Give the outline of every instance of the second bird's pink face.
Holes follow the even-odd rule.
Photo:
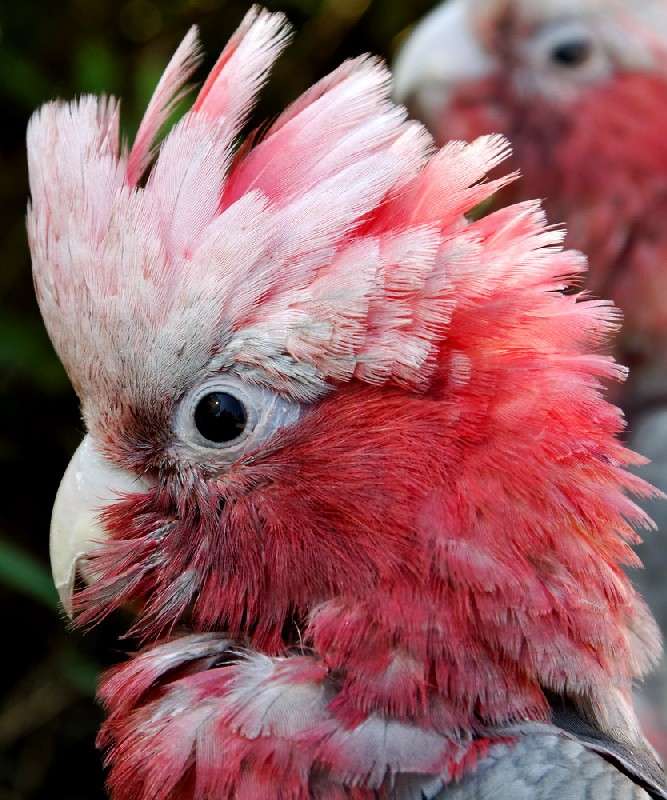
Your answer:
[[[572,108],[589,93],[613,80],[619,74],[654,70],[660,61],[667,39],[667,8],[661,0],[646,0],[632,5],[620,0],[573,2],[569,0],[551,0],[541,3],[518,0],[452,0],[440,6],[419,24],[400,51],[395,67],[395,89],[397,98],[408,105],[428,125],[441,143],[454,138],[472,139],[482,134],[500,130],[511,138],[527,126],[546,131],[572,114]]]

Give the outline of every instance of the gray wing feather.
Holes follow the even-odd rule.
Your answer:
[[[667,583],[664,578],[667,573],[667,548],[665,540],[667,533],[667,504],[663,499],[642,500],[641,505],[657,524],[658,533],[650,533],[644,537],[644,542],[636,549],[644,565],[644,569],[631,571],[630,576],[633,582],[650,607],[664,635],[667,631]],[[637,470],[640,475],[663,491],[667,493],[667,408],[664,403],[660,406],[648,409],[633,418],[633,429],[629,444],[632,449],[651,459],[651,463]],[[649,708],[656,709],[663,724],[667,721],[667,661],[664,657],[658,669],[653,672],[642,685],[640,694],[648,702]]]
[[[523,737],[515,744],[503,744],[494,746],[487,757],[481,761],[476,770],[458,784],[446,786],[407,775],[395,787],[392,800],[651,800],[647,792],[598,754],[578,742],[555,733]]]

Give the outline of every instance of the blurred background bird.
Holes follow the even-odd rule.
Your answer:
[[[391,75],[382,63],[367,55],[344,63],[291,104],[264,132],[237,143],[255,99],[290,36],[285,17],[254,8],[230,40],[186,115],[161,138],[162,130],[200,58],[195,28],[187,34],[159,82],[130,149],[120,146],[118,102],[107,97],[47,103],[27,127],[30,190],[27,224],[36,294],[47,330],[79,398],[86,434],[60,486],[50,532],[55,585],[78,625],[91,626],[125,605],[136,613],[131,633],[149,647],[106,677],[101,696],[110,714],[99,741],[108,751],[110,794],[116,800],[411,798],[480,797],[480,786],[497,783],[496,797],[547,800],[605,794],[667,797],[663,774],[639,727],[630,693],[661,652],[655,622],[621,569],[637,562],[631,547],[649,520],[631,498],[652,496],[653,489],[626,469],[642,461],[619,442],[623,419],[600,389],[624,372],[604,350],[618,320],[612,304],[568,292],[569,280],[586,269],[585,257],[562,247],[564,233],[548,226],[537,201],[516,204],[472,222],[464,217],[513,178],[485,179],[509,153],[504,137],[488,136],[436,150],[426,130],[390,101]]]
[[[611,296],[624,313],[624,326],[616,347],[619,360],[630,367],[629,379],[617,397],[630,420],[629,444],[653,461],[640,472],[663,489],[667,489],[667,177],[667,4],[662,0],[453,0],[438,7],[417,25],[404,44],[395,63],[395,95],[427,124],[439,141],[460,138],[468,140],[488,131],[501,131],[510,137],[521,178],[494,201],[498,204],[533,196],[544,198],[551,223],[566,222],[569,245],[584,251],[591,261],[585,287],[595,296]],[[655,611],[663,631],[667,631],[667,511],[659,502],[646,504],[662,531],[639,548],[647,569],[632,576]],[[660,708],[655,734],[667,753],[667,667],[663,666],[646,688],[646,715]]]

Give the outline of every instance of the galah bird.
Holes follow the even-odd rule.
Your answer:
[[[396,61],[395,92],[442,142],[456,136],[468,141],[494,130],[509,136],[522,178],[506,191],[500,204],[543,196],[551,222],[567,222],[568,244],[587,253],[591,266],[587,286],[596,296],[612,297],[624,313],[624,326],[616,348],[620,362],[631,365],[630,379],[618,399],[631,419],[630,446],[655,462],[640,473],[662,489],[667,491],[667,238],[664,225],[667,209],[667,19],[667,0],[448,0],[422,21],[405,43]],[[639,550],[647,568],[634,578],[657,617],[663,631],[667,631],[667,548],[662,537],[654,537]],[[647,686],[650,707],[661,710],[656,722],[667,755],[667,664],[663,664]],[[667,507],[650,502],[645,507],[667,534]]]
[[[87,433],[65,475],[54,507],[51,558],[62,601],[85,626],[128,604],[144,649],[106,677],[100,692],[109,714],[99,738],[107,753],[112,800],[557,800],[667,798],[663,773],[638,726],[630,689],[660,655],[656,625],[621,567],[638,562],[630,546],[647,518],[627,494],[651,495],[651,487],[625,469],[641,461],[619,441],[623,416],[602,395],[600,384],[624,373],[605,352],[605,341],[618,322],[612,304],[563,291],[586,267],[582,256],[562,248],[563,232],[547,226],[539,204],[526,201],[470,223],[464,215],[511,180],[484,178],[508,156],[506,140],[493,136],[436,150],[426,130],[390,101],[390,75],[379,61],[366,56],[347,62],[301,97],[262,135],[236,147],[254,98],[289,36],[283,16],[253,9],[226,47],[191,108],[157,147],[156,139],[199,59],[195,32],[188,33],[163,75],[130,151],[119,145],[117,102],[90,97],[48,104],[32,118],[27,136],[32,200],[27,219],[37,295],[48,331],[80,399]]]

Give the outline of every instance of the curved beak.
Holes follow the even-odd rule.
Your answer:
[[[144,491],[151,486],[147,481],[112,465],[97,450],[91,437],[87,435],[77,449],[66,470],[57,493],[52,514],[50,537],[50,554],[53,579],[65,611],[71,616],[72,610],[72,597],[79,563],[106,540],[107,535],[100,520],[100,511],[127,493]],[[84,580],[91,581],[94,576],[82,574]]]
[[[414,109],[419,117],[432,126],[446,108],[453,91],[460,85],[487,78],[495,72],[496,64],[490,54],[485,51],[474,31],[469,0],[449,0],[433,11],[420,22],[400,50],[394,64],[394,94],[397,101]]]

